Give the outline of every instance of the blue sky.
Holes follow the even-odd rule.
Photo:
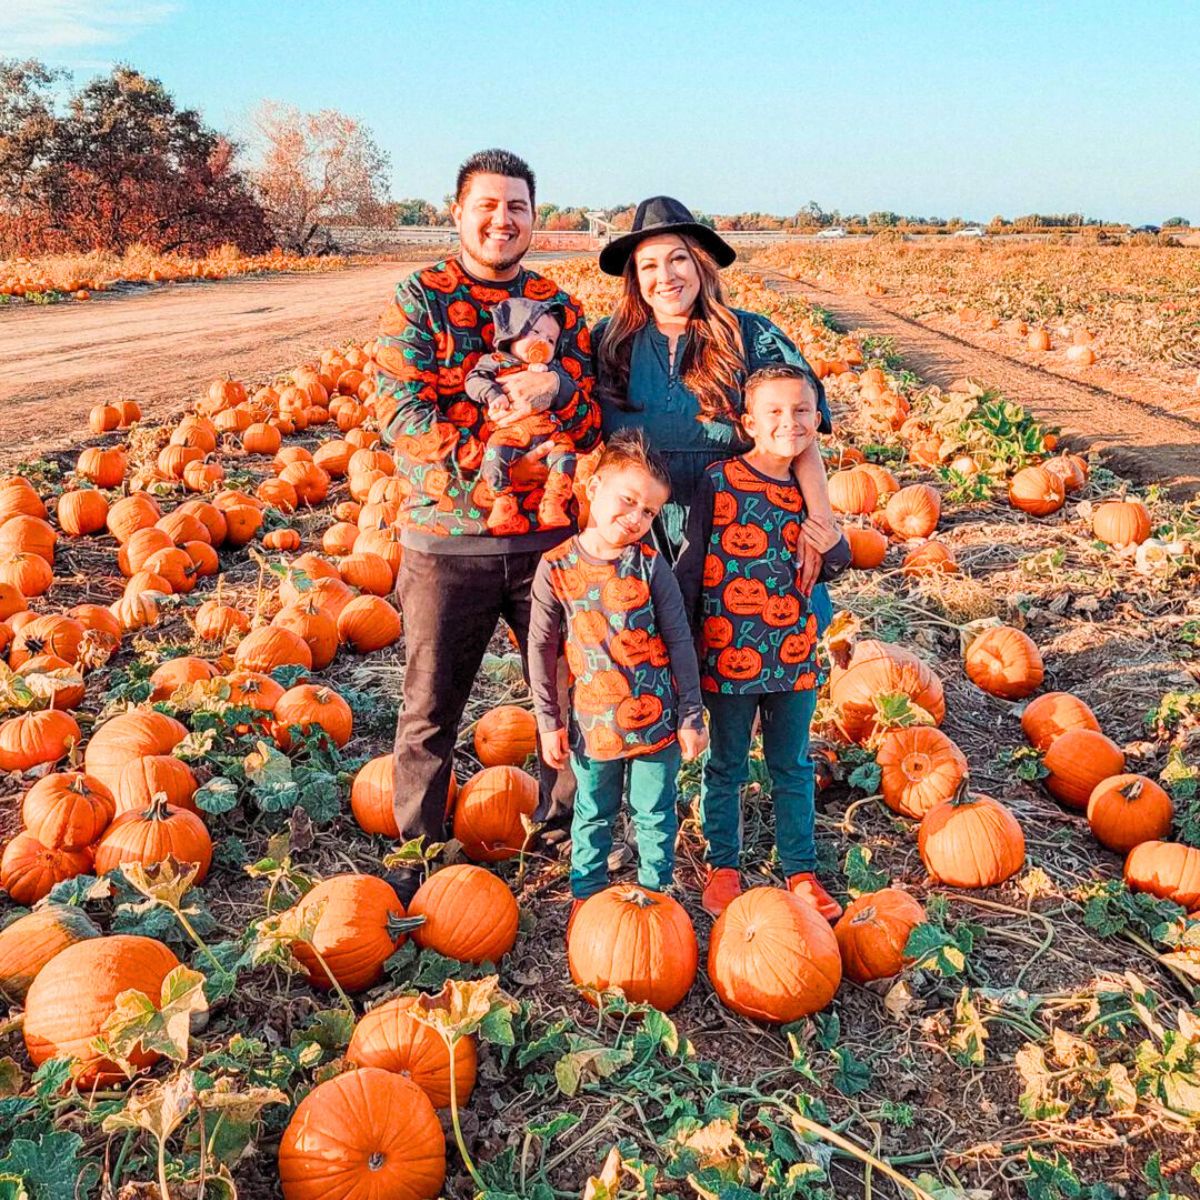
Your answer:
[[[163,80],[179,104],[198,108],[215,127],[237,132],[258,100],[269,98],[311,109],[333,106],[363,119],[392,158],[393,195],[439,199],[450,189],[457,163],[474,149],[499,143],[526,156],[539,174],[539,199],[606,206],[665,191],[704,211],[794,211],[809,200],[847,212],[880,209],[988,220],[994,213],[1075,211],[1138,223],[1180,214],[1200,224],[1200,6],[1193,0],[999,2],[844,0],[836,4],[664,2],[472,3],[449,0],[0,0],[0,55],[36,56],[74,70],[81,81],[121,60]]]

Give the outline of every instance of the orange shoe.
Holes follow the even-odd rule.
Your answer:
[[[517,499],[511,494],[502,494],[496,496],[487,520],[487,527],[492,530],[502,527],[513,521],[519,514],[520,510]]]
[[[792,874],[787,880],[787,888],[792,893],[814,906],[823,918],[832,923],[842,915],[843,908],[826,890],[812,872]]]
[[[575,898],[572,903],[566,928],[566,939],[569,941],[571,934],[574,920],[581,906],[585,903],[585,899]]]
[[[702,896],[702,907],[715,918],[720,916],[733,900],[742,893],[741,881],[737,870],[733,868],[710,868],[708,874]]]

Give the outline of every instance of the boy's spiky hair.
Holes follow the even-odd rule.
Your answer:
[[[670,475],[665,462],[659,453],[652,449],[642,429],[626,428],[615,433],[607,442],[595,470],[597,475],[610,470],[633,466],[639,467],[670,491],[671,485]]]
[[[524,181],[528,187],[531,209],[535,203],[536,180],[533,171],[525,161],[512,152],[497,148],[475,152],[459,168],[456,180],[455,199],[461,203],[471,179],[478,174],[493,174]]]
[[[816,390],[813,378],[810,373],[800,366],[788,363],[773,363],[760,368],[752,373],[746,380],[743,391],[744,403],[758,387],[767,382],[781,380],[798,380]]]

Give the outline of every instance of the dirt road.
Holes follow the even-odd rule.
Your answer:
[[[1164,484],[1179,498],[1200,494],[1200,401],[1195,396],[1172,391],[1160,383],[1100,366],[1076,372],[1085,378],[1072,378],[1032,365],[998,349],[977,345],[942,329],[936,329],[889,309],[885,304],[861,296],[828,290],[809,281],[794,282],[778,277],[781,290],[800,294],[828,310],[839,324],[853,332],[891,337],[905,364],[929,383],[945,386],[957,378],[972,377],[1027,407],[1047,424],[1062,427],[1065,445],[1103,450],[1114,469],[1137,480]]]
[[[15,462],[87,437],[86,416],[91,405],[123,397],[138,400],[146,417],[163,418],[182,411],[212,379],[228,374],[248,381],[274,373],[351,338],[368,339],[397,282],[414,269],[412,262],[396,262],[324,274],[286,275],[158,288],[134,294],[100,297],[89,304],[0,310],[0,464],[11,467]]]
[[[87,440],[86,417],[91,405],[124,397],[139,400],[147,417],[163,419],[183,411],[212,379],[226,374],[249,381],[259,380],[350,338],[368,338],[397,281],[413,269],[414,263],[397,261],[319,275],[276,276],[148,290],[137,294],[105,296],[85,305],[0,310],[0,470],[36,455]],[[1062,377],[910,319],[866,298],[831,292],[808,282],[783,284],[828,308],[846,328],[892,337],[905,362],[927,380],[943,385],[967,375],[999,388],[1051,424],[1062,426],[1071,444],[1093,446],[1110,454],[1116,468],[1141,480],[1169,483],[1177,494],[1200,492],[1200,414],[1136,377],[1093,371],[1085,381]]]

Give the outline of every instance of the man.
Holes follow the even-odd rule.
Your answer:
[[[509,521],[488,529],[491,495],[478,473],[482,462],[484,411],[463,392],[464,379],[478,360],[493,349],[491,306],[517,295],[560,305],[565,319],[558,355],[564,373],[524,371],[501,378],[512,407],[496,424],[503,427],[550,407],[579,452],[588,450],[599,438],[599,412],[591,396],[593,381],[588,330],[578,301],[520,263],[531,245],[536,179],[526,163],[508,151],[486,150],[471,156],[459,170],[452,212],[460,237],[459,255],[409,276],[383,316],[375,354],[385,442],[393,447],[399,477],[408,487],[401,514],[404,555],[396,584],[405,624],[407,664],[395,742],[394,806],[402,838],[441,839],[457,731],[474,679],[500,616],[513,628],[524,661],[534,574],[542,553],[571,535],[573,528],[539,529],[537,516],[543,490],[536,461],[553,448],[547,443],[531,452],[514,473],[520,511]],[[570,771],[557,772],[542,760],[538,820],[565,825],[575,787]],[[397,881],[405,892],[416,878]]]

